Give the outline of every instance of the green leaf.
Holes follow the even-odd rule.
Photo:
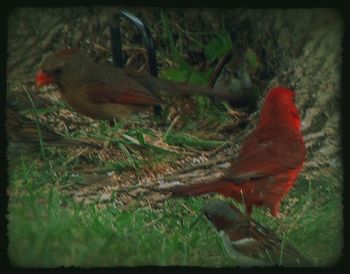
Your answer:
[[[210,68],[204,71],[197,71],[193,69],[191,74],[189,78],[189,82],[196,85],[203,85],[207,86],[209,79],[212,74],[213,70],[213,68]]]
[[[145,146],[147,144],[144,138],[144,134],[142,132],[138,131],[135,133],[136,140],[137,139],[141,145]]]
[[[136,162],[135,160],[129,151],[124,144],[120,143],[119,142],[118,146],[125,154],[127,157],[129,163],[135,168],[136,168]]]
[[[141,144],[138,139],[135,138],[129,135],[125,134],[121,135],[132,144],[137,145],[141,145]]]
[[[211,41],[207,44],[204,50],[205,53],[210,63],[211,62],[212,62],[217,58],[222,56],[232,48],[232,43],[230,37],[228,33],[224,33]]]
[[[209,97],[205,96],[196,96],[197,111],[200,116],[200,117],[204,117],[206,113],[206,109],[207,109],[210,103],[210,101]]]
[[[244,56],[245,62],[253,69],[255,70],[259,68],[260,66],[260,61],[258,56],[254,50],[249,48],[245,51]]]
[[[189,77],[189,82],[196,85],[203,85],[207,84],[208,80],[208,77],[206,73],[198,71],[193,70]]]
[[[170,68],[164,69],[161,73],[161,78],[162,78],[175,81],[183,82],[187,82],[192,72],[192,71],[189,67],[183,66],[182,66],[178,68]]]

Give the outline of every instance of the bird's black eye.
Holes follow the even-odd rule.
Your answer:
[[[54,69],[52,73],[55,75],[57,75],[61,74],[62,70],[62,68],[58,68]]]

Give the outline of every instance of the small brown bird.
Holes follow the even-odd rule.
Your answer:
[[[249,265],[274,265],[297,266],[312,266],[311,262],[302,255],[289,243],[280,239],[273,231],[262,226],[246,215],[244,215],[234,206],[222,201],[210,201],[205,206],[203,210],[205,216],[222,238],[225,246],[230,255],[236,257],[239,263]]]
[[[151,106],[162,104],[161,96],[165,95],[170,96],[185,96],[195,94],[226,98],[231,98],[234,96],[230,92],[220,91],[209,88],[200,87],[159,79],[153,76],[128,71],[104,64],[97,64],[93,62],[78,49],[61,49],[47,56],[44,60],[36,76],[36,83],[38,87],[54,83],[57,84],[60,89],[63,99],[67,101],[73,109],[82,114],[95,119],[107,120],[111,122],[115,119],[118,120],[127,120],[133,113],[142,111]]]
[[[55,132],[50,128],[39,123],[39,128],[38,130],[36,122],[25,117],[21,115],[18,110],[14,107],[8,106],[6,110],[6,117],[5,126],[7,135],[10,142],[10,148],[11,152],[17,153],[25,151],[31,151],[39,149],[40,145],[39,129],[43,145],[56,146],[86,146],[99,149],[102,148],[100,145],[88,142],[77,140],[70,138],[64,136]]]

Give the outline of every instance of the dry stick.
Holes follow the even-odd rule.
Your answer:
[[[210,87],[214,87],[215,84],[217,79],[223,68],[228,62],[231,58],[232,54],[232,51],[229,51],[220,59],[218,63],[214,69],[214,70],[208,82],[209,82],[208,86]]]
[[[213,161],[208,162],[203,165],[197,166],[192,167],[185,170],[180,170],[178,173],[174,174],[164,175],[158,178],[157,178],[156,182],[149,183],[145,184],[140,183],[129,186],[123,187],[116,190],[114,191],[116,192],[120,192],[131,191],[136,189],[141,188],[148,190],[155,191],[163,193],[166,192],[166,189],[162,190],[155,188],[159,185],[159,181],[179,181],[183,182],[181,183],[185,185],[189,178],[197,178],[199,174],[195,174],[195,171],[200,170],[207,172],[207,169],[212,167],[216,167],[220,164],[230,162],[227,160],[231,160],[231,157],[227,159],[220,159]],[[210,178],[206,179],[204,180],[210,180]],[[203,178],[205,177],[204,175]]]
[[[156,144],[158,142],[156,142],[152,144],[147,144],[150,146],[159,149],[169,152],[179,154],[192,156],[196,154],[195,153],[191,151],[186,151],[186,150],[182,148],[177,146],[173,146],[173,145],[167,148],[160,146]]]
[[[224,163],[230,162],[232,161],[232,157],[231,156],[229,157],[221,158],[213,160],[208,161],[200,165],[193,166],[188,168],[185,168],[179,171],[175,176],[178,175],[189,173],[196,170],[207,169],[212,167],[217,166]],[[165,176],[165,178],[173,178],[171,177],[175,174],[170,174],[169,176]]]
[[[201,171],[205,173],[209,168],[216,167],[221,164],[225,163],[229,163],[236,157],[239,147],[233,146],[233,150],[229,153],[234,156],[225,157],[224,155],[217,159],[208,161],[204,164],[198,165],[183,169],[174,174],[170,174],[159,177],[156,182],[154,181],[145,185],[140,183],[135,185],[125,187],[115,190],[115,192],[125,192],[140,188],[147,190],[153,191],[160,192],[164,193],[165,188],[162,192],[154,187],[159,186],[159,181],[181,181],[182,184],[184,184],[188,181],[192,181],[191,178],[198,178],[198,174],[199,173],[195,174],[196,171]],[[164,135],[163,139],[165,139],[174,126],[180,117],[178,115],[172,122]],[[244,138],[247,133],[240,134],[236,137],[239,141]],[[204,179],[209,181],[210,179]],[[205,176],[202,177],[205,178]]]
[[[192,37],[189,33],[184,30],[177,24],[175,24],[175,27],[179,29],[180,31],[184,33],[187,38],[193,42],[198,46],[201,48],[205,48],[205,45],[200,42],[196,39]]]
[[[208,153],[208,157],[211,158],[220,151],[226,147],[229,141],[228,140],[226,141],[221,145]]]
[[[182,32],[187,35],[217,35],[218,37],[218,33],[216,32],[193,32],[185,30],[178,25],[180,24],[174,23],[171,22],[173,26],[174,25],[177,28]]]
[[[177,181],[181,181],[181,184],[186,184],[186,182],[191,181],[190,178],[198,178],[198,174],[194,174],[193,172],[191,173],[185,175],[185,176],[177,174],[174,177],[174,174],[170,174],[169,176],[163,176],[157,179],[157,181],[155,182],[144,184],[140,183],[129,186],[121,187],[118,189],[114,190],[115,193],[127,193],[134,190],[139,189],[144,189],[145,191],[144,195],[149,195],[151,191],[152,193],[157,192],[166,195],[167,193],[166,187],[165,189],[159,189],[159,181],[172,181],[176,180]],[[202,179],[209,182],[210,178],[203,179],[206,177],[204,175]],[[216,166],[214,163],[212,166]],[[167,197],[163,198],[167,200]]]
[[[86,147],[84,148],[77,153],[74,154],[69,157],[63,164],[64,167],[66,165],[78,157],[85,152],[88,148],[89,147]]]
[[[196,170],[206,169],[226,163],[229,163],[237,158],[238,150],[241,148],[236,147],[232,149],[232,156],[225,157],[225,156],[218,159],[208,161],[200,165],[198,165],[183,169],[179,171],[175,174],[170,174],[169,176],[165,175],[163,179],[174,179],[178,177],[178,176],[182,174],[186,174]],[[308,143],[312,140],[308,139],[304,142]],[[243,133],[242,137],[244,138],[247,135]],[[306,167],[309,164],[305,163]],[[321,134],[318,135],[321,136]]]
[[[177,116],[176,116],[168,128],[163,137],[163,141],[165,141],[170,132],[173,128],[179,119],[180,117],[180,115],[179,115]]]
[[[140,183],[133,185],[120,188],[114,191],[117,192],[122,192],[126,193],[133,190],[141,188],[147,191],[155,192],[159,192],[166,195],[166,188],[162,189],[158,189],[160,181],[177,181],[181,184],[186,184],[186,182],[190,182],[194,178],[198,179],[198,171],[202,171],[204,173],[208,173],[208,169],[212,168],[224,163],[230,163],[233,157],[229,157],[221,158],[215,160],[209,161],[204,164],[195,166],[185,169],[181,170],[175,174],[170,174],[161,176],[151,183],[144,184]],[[202,180],[211,180],[209,178]],[[201,175],[204,179],[206,176]],[[164,198],[164,200],[166,199],[168,198]],[[164,185],[165,183],[161,184]]]

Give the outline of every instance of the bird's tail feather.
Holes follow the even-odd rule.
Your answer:
[[[215,182],[207,183],[201,183],[183,186],[176,187],[166,190],[172,193],[172,196],[178,196],[176,197],[187,196],[195,196],[213,192],[220,193],[224,192],[225,189],[229,186],[230,182],[224,181],[213,181]]]
[[[131,77],[135,80],[140,83],[144,86],[154,94],[158,96],[165,95],[173,96],[190,95],[199,95],[208,96],[219,97],[230,100],[237,100],[237,93],[240,96],[245,94],[245,91],[237,92],[232,92],[228,90],[224,90],[195,85],[188,84],[190,83],[170,81],[172,80],[161,79],[148,75],[127,71],[126,70],[127,75]]]

